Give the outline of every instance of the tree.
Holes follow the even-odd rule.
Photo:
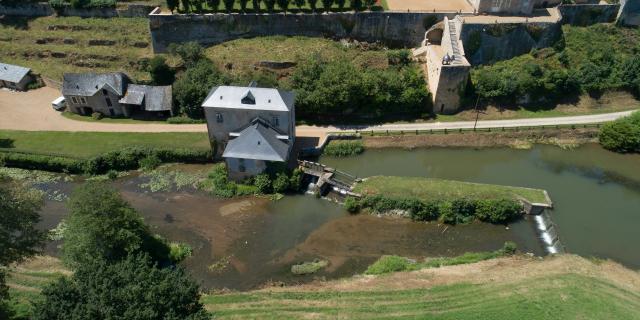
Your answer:
[[[42,292],[43,299],[35,304],[35,320],[87,319],[173,319],[202,320],[210,318],[201,303],[198,285],[188,277],[181,267],[159,269],[147,255],[132,255],[121,261],[114,263],[98,260],[82,264],[70,278],[61,278],[44,288]]]
[[[115,262],[124,259],[130,254],[147,253],[156,261],[163,262],[169,262],[169,248],[163,240],[156,238],[145,224],[142,218],[120,195],[116,189],[102,182],[89,182],[75,189],[68,202],[70,214],[67,220],[67,226],[63,234],[64,240],[62,249],[63,261],[70,266],[75,267],[97,260],[103,260],[109,262]]]
[[[70,3],[73,8],[83,8],[90,4],[90,0],[71,0]]]
[[[631,116],[620,119],[610,123],[605,124],[600,130],[599,137],[599,141],[602,146],[607,149],[618,152],[625,153],[640,152],[640,112],[634,112]]]
[[[317,6],[318,0],[306,0],[309,5],[309,6],[314,13],[317,10]]]
[[[225,9],[226,12],[229,13],[232,11],[235,3],[235,0],[223,0],[223,2]]]
[[[338,6],[341,12],[343,10],[346,2],[346,0],[335,0],[335,2]]]
[[[247,8],[247,3],[248,5],[249,0],[239,0],[240,5],[242,13],[245,13]]]
[[[181,44],[170,44],[168,50],[170,54],[175,56],[179,56],[187,68],[189,68],[197,64],[204,56],[203,49],[197,42],[194,41]]]
[[[304,6],[306,1],[304,0],[293,0],[293,2],[300,11],[301,11],[303,6]]]
[[[0,319],[7,319],[11,316],[11,312],[8,307],[6,300],[8,297],[8,289],[5,283],[5,274],[3,269],[13,263],[22,261],[26,258],[39,253],[46,238],[46,233],[36,228],[36,224],[40,221],[40,217],[38,213],[42,205],[42,198],[40,193],[34,190],[30,190],[23,187],[2,181],[2,177],[0,177],[0,296]]]
[[[195,8],[196,12],[201,13],[202,13],[203,9],[203,6],[204,0],[191,0]]]
[[[181,0],[184,12],[187,13],[189,13],[191,11],[190,4],[190,0]]]
[[[173,89],[173,94],[176,102],[181,112],[192,118],[202,118],[204,114],[201,106],[209,91],[213,86],[225,84],[229,84],[230,80],[225,75],[221,73],[211,61],[202,58],[195,66],[187,69],[175,83]]]
[[[329,12],[330,11],[332,6],[334,2],[334,0],[322,0],[323,8],[323,9],[325,12]]]
[[[354,11],[361,11],[363,6],[362,0],[351,0],[351,6]]]
[[[170,85],[174,82],[175,78],[175,73],[166,63],[166,59],[161,56],[154,56],[149,63],[149,72],[151,76],[152,82],[156,85]]]
[[[277,3],[280,8],[286,13],[288,11],[289,3],[290,5],[290,0],[277,0]]]
[[[206,2],[209,7],[215,12],[217,12],[219,8],[221,0],[207,0]]]
[[[625,60],[621,68],[622,72],[622,79],[624,86],[630,89],[636,93],[636,94],[640,94],[640,53],[632,56]]]
[[[253,10],[255,13],[261,12],[260,11],[261,0],[252,0],[252,4]]]
[[[173,14],[174,10],[178,7],[178,0],[166,0],[167,7],[168,7]]]
[[[273,12],[275,6],[276,0],[263,0],[267,8],[268,12]]]
[[[376,0],[364,0],[364,2],[366,6],[369,9],[367,10],[372,10],[372,7],[376,4]]]

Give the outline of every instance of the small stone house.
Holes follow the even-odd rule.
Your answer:
[[[203,103],[210,140],[215,142],[215,156],[225,160],[230,178],[237,181],[265,172],[269,163],[288,163],[295,140],[295,108],[294,103],[295,97],[293,92],[269,88],[258,88],[253,84],[247,87],[229,86],[221,86],[212,88],[208,96]]]
[[[96,111],[106,116],[117,117],[129,117],[133,114],[143,112],[162,113],[162,115],[172,115],[172,91],[171,86],[152,86],[132,84],[128,76],[123,73],[107,73],[103,74],[87,73],[66,73],[64,77],[62,89],[62,93],[66,100],[69,111],[75,113],[83,115],[90,115]]]
[[[24,67],[2,63],[0,63],[0,88],[5,87],[13,90],[26,91],[28,84],[34,80],[30,69]]]

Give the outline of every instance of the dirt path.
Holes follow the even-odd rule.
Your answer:
[[[465,12],[473,12],[473,9],[469,3],[465,0],[448,0],[444,1],[440,0],[386,0],[390,11],[426,11],[449,12],[456,12],[460,11]]]

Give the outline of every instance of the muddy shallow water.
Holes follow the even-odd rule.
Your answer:
[[[517,242],[521,250],[538,254],[543,253],[529,222],[524,220],[508,227],[478,223],[456,227],[440,225],[436,223],[420,223],[397,217],[380,217],[368,215],[350,215],[338,204],[309,195],[294,195],[275,201],[263,198],[247,197],[232,199],[218,199],[194,190],[150,193],[138,187],[145,179],[135,175],[113,182],[123,195],[142,215],[155,232],[170,240],[188,243],[194,249],[193,256],[182,263],[205,289],[228,289],[245,290],[275,283],[290,284],[348,276],[363,272],[368,265],[384,254],[396,254],[418,259],[431,256],[451,256],[470,251],[497,250],[507,239]],[[43,213],[43,227],[54,228],[66,214],[64,202],[47,201]],[[329,260],[328,267],[314,275],[294,276],[290,271],[291,265],[316,259]],[[61,189],[67,193],[78,183],[59,182],[44,188]],[[58,254],[58,242],[49,244],[47,251],[52,254]]]

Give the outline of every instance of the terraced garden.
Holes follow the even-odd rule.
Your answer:
[[[150,78],[145,70],[146,59],[152,56],[148,28],[148,20],[144,18],[121,18],[99,19],[72,17],[47,17],[31,19],[11,17],[4,17],[0,24],[0,61],[29,67],[37,73],[55,80],[60,80],[64,72],[106,72],[123,71],[139,81]]]

